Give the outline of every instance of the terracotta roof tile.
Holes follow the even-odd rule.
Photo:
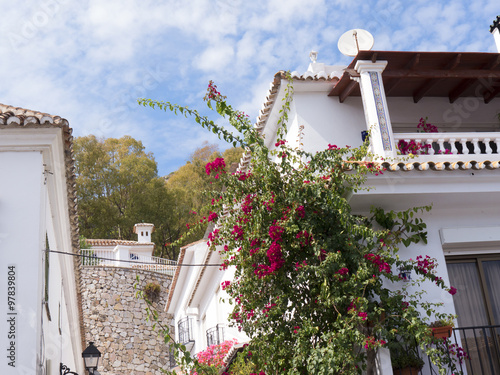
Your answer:
[[[0,103],[0,125],[12,125],[16,126],[37,125],[47,124],[63,126],[65,125],[70,126],[67,120],[58,116],[49,115],[49,114],[13,106],[6,105]]]
[[[86,243],[92,246],[115,246],[119,245],[134,246],[150,245],[154,245],[154,243],[150,242],[145,243],[145,242],[141,243],[136,241],[124,240],[99,239],[86,239]]]

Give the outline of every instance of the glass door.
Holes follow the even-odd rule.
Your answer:
[[[468,374],[480,374],[491,375],[500,374],[500,365],[499,361],[500,353],[500,257],[478,256],[476,257],[460,257],[447,259],[447,266],[451,285],[457,288],[457,292],[453,297],[458,319],[459,330],[463,347],[471,359],[466,362]]]

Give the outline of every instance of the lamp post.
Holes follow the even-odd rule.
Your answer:
[[[100,351],[95,347],[93,342],[90,342],[88,347],[82,352],[82,357],[84,361],[84,368],[88,371],[89,375],[99,375],[98,371],[97,373],[98,362],[101,355]],[[74,372],[68,367],[62,363],[60,363],[60,375],[68,375],[66,374],[79,375]]]

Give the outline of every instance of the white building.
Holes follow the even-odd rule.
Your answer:
[[[208,240],[204,239],[181,248],[177,265],[177,269],[172,282],[169,296],[165,311],[172,316],[172,323],[175,327],[175,337],[177,341],[183,343],[194,354],[206,349],[210,345],[219,344],[226,340],[236,339],[238,343],[244,343],[248,341],[248,337],[242,332],[228,324],[228,317],[232,310],[232,305],[228,304],[229,296],[221,287],[222,281],[234,279],[234,269],[230,268],[224,272],[220,270],[221,259],[218,251],[210,251],[207,245]]]
[[[161,273],[173,276],[176,268],[176,262],[171,260],[166,259],[153,256],[155,244],[151,240],[151,235],[154,230],[154,224],[146,223],[139,223],[134,225],[133,231],[138,237],[138,241],[126,240],[98,239],[86,239],[86,243],[91,249],[82,249],[81,252],[84,257],[83,262],[84,265],[133,268],[147,270]]]
[[[429,283],[426,287],[428,301],[445,303],[442,311],[458,314],[457,338],[473,361],[467,364],[468,373],[500,374],[499,348],[500,313],[500,53],[359,51],[348,66],[331,66],[313,61],[304,74],[292,73],[294,92],[289,114],[287,144],[311,152],[326,149],[329,144],[357,146],[362,145],[362,132],[372,130],[371,151],[385,160],[379,160],[388,171],[381,175],[368,177],[367,185],[375,188],[354,194],[350,201],[354,212],[367,215],[372,204],[388,210],[403,210],[414,206],[433,205],[432,212],[423,216],[428,228],[428,245],[422,243],[400,250],[401,259],[408,259],[427,254],[437,259],[439,264],[437,271],[447,284],[458,288],[458,293],[454,297]],[[220,302],[220,283],[233,277],[228,271],[221,272],[208,267],[179,267],[167,309],[174,317],[178,338],[183,329],[178,322],[190,316],[193,323],[193,353],[206,347],[205,331],[216,324],[226,322],[220,314],[209,323],[207,318],[216,311],[226,311],[229,307]],[[279,72],[275,76],[256,125],[261,131],[269,148],[274,148],[278,121],[287,83],[285,72]],[[208,253],[205,240],[183,249],[178,263],[216,263],[220,261],[216,253]],[[396,146],[402,140],[432,145],[428,154],[406,160],[399,156]],[[420,117],[439,127],[439,133],[419,133],[417,127]],[[498,42],[499,26],[498,18],[491,30]],[[380,368],[382,374],[392,374],[391,365]],[[247,159],[239,167],[244,169]]]
[[[0,104],[0,246],[1,258],[0,275],[2,287],[0,291],[0,310],[3,315],[0,331],[2,359],[0,363],[0,374],[60,374],[60,364],[66,365],[73,371],[84,374],[82,352],[85,347],[82,319],[80,284],[80,260],[78,256],[79,246],[75,196],[71,130],[66,120],[59,117]]]

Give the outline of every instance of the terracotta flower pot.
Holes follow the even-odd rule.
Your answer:
[[[443,327],[435,327],[431,328],[432,332],[432,335],[436,338],[447,338],[451,337],[452,329],[452,327],[450,326],[445,326]]]

